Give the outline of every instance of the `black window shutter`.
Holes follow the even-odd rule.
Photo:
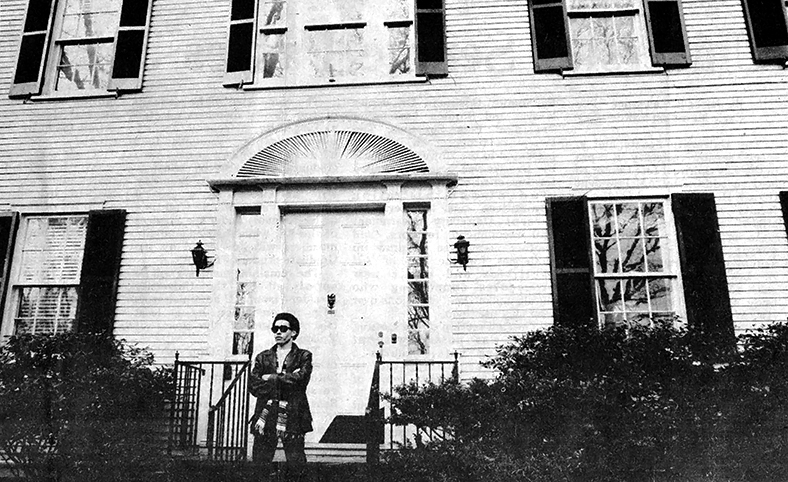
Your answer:
[[[0,320],[2,320],[8,288],[10,268],[19,221],[19,217],[18,213],[12,212],[0,213]]]
[[[89,213],[79,292],[76,320],[76,330],[80,332],[95,333],[112,333],[114,326],[114,320],[117,288],[124,234],[126,215],[125,210],[96,210]]]
[[[590,238],[587,201],[585,197],[571,197],[567,198],[547,198],[548,235],[550,251],[554,315],[555,324],[561,326],[596,325],[596,314],[590,251]]]
[[[415,21],[416,25],[416,75],[437,76],[443,76],[448,75],[448,66],[446,49],[445,18],[445,9],[443,0],[417,0]]]
[[[14,78],[9,93],[9,97],[18,97],[39,94],[42,86],[46,56],[49,45],[55,4],[53,0],[30,0],[25,19]]]
[[[226,67],[223,83],[225,85],[236,85],[253,82],[255,51],[256,17],[256,0],[231,0],[231,7],[228,33]]]
[[[652,61],[653,65],[664,66],[689,66],[691,62],[682,7],[681,0],[646,0],[645,10],[649,36]]]
[[[784,0],[742,0],[745,17],[748,30],[753,57],[756,62],[764,62],[783,61],[788,59],[788,22],[786,18],[786,8],[783,4]]]
[[[779,198],[786,232],[788,235],[788,191],[781,191],[779,194]]]
[[[109,83],[108,90],[139,90],[142,86],[143,69],[150,22],[152,0],[124,0],[122,5],[119,25],[115,41],[114,57],[111,77]]]
[[[530,29],[533,48],[534,68],[536,72],[571,69],[573,65],[571,52],[569,32],[565,1],[559,0],[529,0]]]
[[[734,339],[733,321],[715,201],[713,193],[683,193],[672,195],[672,208],[675,220],[688,325],[691,330],[696,330],[707,341],[725,349],[733,347]]]

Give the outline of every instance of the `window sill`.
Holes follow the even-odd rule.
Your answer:
[[[642,74],[663,74],[667,71],[661,67],[635,67],[631,69],[596,71],[585,71],[563,70],[561,73],[562,77],[575,77],[598,76],[623,75]]]
[[[114,98],[119,97],[120,94],[115,92],[86,92],[84,93],[52,94],[47,94],[35,96],[31,96],[25,100],[36,101],[54,101],[69,100],[86,99],[109,98]]]
[[[307,82],[295,84],[273,83],[266,84],[264,83],[246,84],[242,86],[242,90],[260,90],[283,89],[326,87],[375,85],[390,84],[429,83],[429,77],[410,77],[399,79],[372,79],[344,80],[333,82]]]

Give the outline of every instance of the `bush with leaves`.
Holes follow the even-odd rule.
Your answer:
[[[162,459],[162,430],[165,423],[164,403],[173,386],[171,370],[153,368],[153,356],[145,351],[109,337],[89,334],[65,333],[56,335],[25,335],[12,337],[0,350],[0,450],[20,475],[32,480],[50,481],[71,480],[128,480],[141,475],[142,468]]]
[[[618,329],[552,328],[515,338],[485,364],[499,373],[495,380],[459,384],[450,382],[437,386],[403,386],[392,396],[392,422],[441,429],[453,436],[413,456],[417,465],[433,456],[442,457],[432,464],[447,467],[447,472],[428,480],[459,480],[463,477],[440,478],[461,464],[480,474],[518,473],[522,480],[788,480],[788,327],[773,325],[739,338],[739,353],[704,345],[698,336],[665,324],[649,328]],[[441,464],[453,455],[462,454],[454,463]],[[397,457],[410,456],[407,451]]]

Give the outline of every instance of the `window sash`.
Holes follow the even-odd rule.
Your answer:
[[[344,17],[337,16],[326,21],[322,16],[319,22],[298,14],[294,1],[284,2],[278,17],[270,10],[279,3],[261,0],[258,4],[259,11],[253,49],[254,65],[253,85],[262,86],[309,85],[328,83],[360,83],[384,81],[400,78],[416,78],[415,63],[415,6],[412,0],[391,3],[391,9],[381,7],[374,2],[365,2],[363,12]],[[239,75],[249,82],[252,77],[251,72],[247,75],[226,73],[224,85],[237,84]],[[349,31],[355,31],[356,38],[348,40]],[[321,50],[320,45],[334,47]],[[331,70],[336,62],[340,66]]]
[[[594,199],[588,201],[588,223],[591,242],[592,271],[596,314],[600,326],[613,325],[651,324],[659,319],[670,319],[683,315],[683,301],[678,262],[678,249],[669,200],[660,198],[641,198],[637,199]],[[639,240],[660,239],[661,270],[649,271],[648,252],[642,252],[643,271],[624,271],[620,264],[616,271],[601,271],[597,241],[607,239],[614,240],[619,260],[621,255],[621,240]],[[637,205],[637,225],[632,224],[632,212],[619,211],[618,206]],[[661,209],[651,212],[652,217],[647,221],[643,210],[646,205],[660,205]],[[613,207],[610,212],[606,209],[599,217],[594,209],[600,206]],[[655,296],[666,289],[667,296]],[[619,219],[621,212],[630,217]],[[602,237],[599,232],[603,228],[607,229]],[[650,228],[652,236],[647,235]]]

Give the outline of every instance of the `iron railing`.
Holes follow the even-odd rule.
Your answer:
[[[385,399],[393,394],[395,387],[413,382],[417,385],[433,383],[439,384],[450,378],[459,381],[459,354],[455,352],[452,360],[434,361],[384,361],[378,352],[366,411],[367,425],[367,464],[377,464],[381,445],[389,449],[393,449],[403,446],[407,443],[421,443],[442,436],[434,431],[413,425],[396,426],[386,420],[386,414],[391,415],[391,403]]]
[[[245,394],[247,373],[249,372],[250,360],[242,361],[193,361],[181,360],[176,351],[174,367],[175,379],[175,394],[170,407],[170,428],[168,448],[170,453],[175,450],[200,454],[200,449],[208,447],[209,417],[204,417],[206,412],[210,414],[211,407],[217,406],[220,400],[224,406],[230,400],[239,401],[239,405],[234,408],[235,412],[243,411],[245,418],[248,411],[248,395]],[[239,392],[243,385],[244,395],[224,395],[231,389]],[[214,439],[218,431],[215,425],[213,429]]]
[[[248,383],[251,363],[251,358],[238,370],[235,377],[227,387],[219,400],[209,408],[208,415],[207,439],[208,458],[223,460],[246,460],[248,439],[249,401]]]

